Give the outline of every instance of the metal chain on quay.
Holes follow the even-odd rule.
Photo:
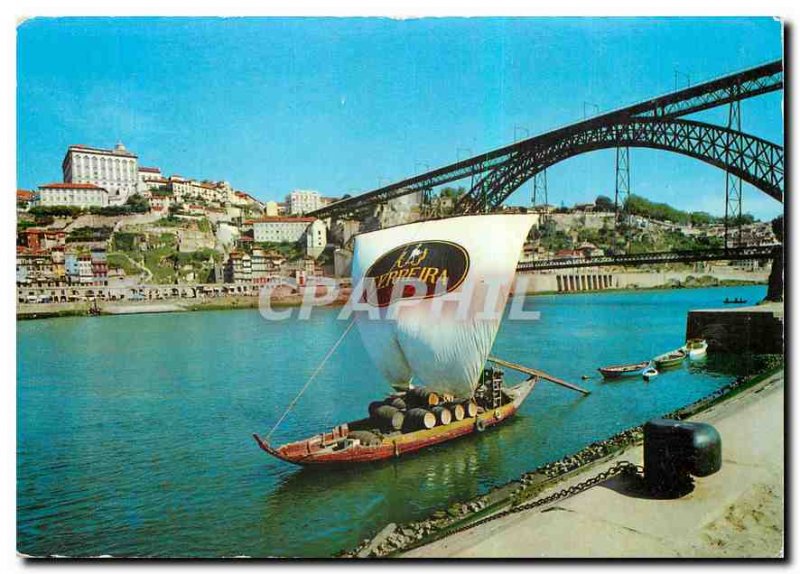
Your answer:
[[[552,494],[534,501],[513,507],[460,527],[443,531],[439,538],[453,535],[510,515],[529,510],[571,497],[587,490],[617,475],[642,476],[644,471],[643,467],[627,461],[619,461],[608,469],[584,481],[577,483]]]

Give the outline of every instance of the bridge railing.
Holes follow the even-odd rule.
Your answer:
[[[527,271],[561,269],[606,266],[628,266],[648,264],[711,261],[765,259],[773,258],[776,250],[781,248],[780,244],[700,250],[682,250],[634,254],[605,255],[601,256],[548,259],[519,263],[517,271]]]

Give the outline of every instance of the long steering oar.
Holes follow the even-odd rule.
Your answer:
[[[506,361],[505,360],[489,356],[488,360],[494,363],[529,375],[536,376],[542,379],[581,393],[585,395],[590,394],[590,391],[557,378],[542,371]]]

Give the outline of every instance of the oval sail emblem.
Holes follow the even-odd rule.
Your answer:
[[[465,249],[457,244],[445,241],[432,240],[414,242],[401,245],[384,254],[375,261],[366,272],[364,278],[374,281],[375,296],[367,296],[370,286],[365,284],[365,293],[361,300],[380,307],[391,305],[395,285],[402,280],[408,280],[401,293],[394,294],[394,298],[413,299],[428,298],[451,292],[460,286],[466,278],[470,263],[469,256]],[[425,286],[424,290],[412,286],[412,279],[417,286],[421,282]],[[445,286],[437,288],[440,284]]]

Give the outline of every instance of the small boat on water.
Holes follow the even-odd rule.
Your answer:
[[[725,304],[744,304],[748,301],[742,298],[738,298],[730,299],[726,297],[726,299],[722,302]]]
[[[614,379],[631,376],[641,375],[646,368],[650,365],[651,361],[644,361],[639,363],[631,364],[602,367],[598,369],[604,378],[609,379]]]
[[[697,360],[706,357],[708,345],[706,339],[689,339],[684,348],[687,352],[690,360]]]
[[[395,393],[366,407],[367,417],[337,425],[330,430],[273,448],[268,439],[325,363],[320,364],[267,436],[253,435],[260,449],[280,460],[301,465],[345,465],[391,459],[496,426],[513,416],[539,380],[547,380],[588,395],[588,391],[536,370],[488,356],[498,330],[513,281],[520,251],[533,222],[529,215],[477,215],[411,223],[356,235],[351,282],[364,288],[359,301],[353,305],[353,320],[326,356],[330,357],[353,324],[357,327],[369,359],[374,363],[376,375],[382,376]],[[503,371],[493,366],[487,368],[486,361],[527,374],[528,378],[519,384],[505,387]],[[459,294],[463,296],[473,316],[463,317],[456,313]],[[490,279],[499,283],[501,296],[486,287]],[[487,303],[497,311],[494,315],[484,313]],[[448,308],[436,298],[447,294]]]
[[[660,372],[653,367],[647,367],[642,373],[642,375],[645,381],[650,381],[652,378],[656,377],[659,373]]]
[[[654,358],[653,361],[655,365],[658,369],[674,368],[680,366],[688,356],[687,352],[682,346],[681,348],[665,353]]]

